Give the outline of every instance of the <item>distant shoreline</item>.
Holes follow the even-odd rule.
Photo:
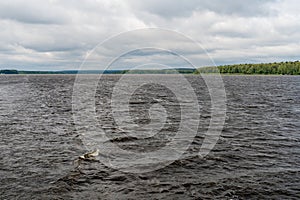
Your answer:
[[[300,75],[300,61],[296,61],[292,62],[269,63],[249,64],[240,64],[232,65],[214,66],[202,67],[197,69],[191,68],[185,68],[163,69],[159,69],[131,70],[126,69],[124,70],[75,70],[53,71],[28,71],[9,69],[4,69],[0,70],[0,74],[6,74],[4,75],[13,74],[23,74],[27,75],[32,74],[42,74],[49,75],[54,74],[58,75],[59,74],[63,75],[70,74],[132,74],[186,74],[210,74],[233,75],[294,75]]]
[[[272,74],[224,74],[208,73],[204,73],[202,74],[181,74],[179,75],[192,76],[214,76],[219,75],[223,77],[224,76],[246,76],[253,77],[257,76],[266,77],[266,76],[273,77],[291,77],[300,76],[300,75],[290,75]],[[58,74],[52,73],[54,74],[0,74],[0,79],[1,77],[2,76],[77,76],[78,74]],[[159,76],[174,76],[177,74],[127,74],[125,75],[130,75],[135,76],[133,75],[144,76],[154,75]],[[101,74],[101,76],[118,76],[123,75],[125,74]],[[100,74],[80,74],[82,76],[97,76]]]

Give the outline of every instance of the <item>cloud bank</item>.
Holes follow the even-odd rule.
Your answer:
[[[48,0],[43,1],[31,0],[24,1],[20,0],[0,1],[0,69],[11,68],[25,70],[58,70],[77,69],[85,57],[98,44],[110,37],[119,33],[136,29],[154,27],[163,28],[177,31],[192,38],[204,47],[216,64],[246,63],[253,62],[269,62],[291,60],[299,60],[300,44],[300,4],[295,0],[264,0],[240,1],[230,0],[226,1],[216,0],[188,0],[184,1],[174,0],[159,1],[155,0],[118,0],[78,1],[72,0],[68,1]],[[126,58],[126,65],[132,65],[143,58],[148,62],[161,62],[166,65],[175,65],[170,56],[154,51],[141,52],[138,51]],[[171,45],[178,45],[178,51],[195,57],[203,56],[184,41],[174,41]],[[115,47],[107,48],[103,56],[108,57],[113,54],[113,49],[120,48],[124,45],[131,45],[131,41],[124,40],[117,42]],[[160,44],[171,41],[163,38],[153,38]],[[94,69],[101,69],[101,62],[92,67]],[[200,66],[205,63],[195,63]]]

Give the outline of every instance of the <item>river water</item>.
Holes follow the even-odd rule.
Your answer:
[[[300,76],[222,76],[226,90],[227,102],[226,120],[218,142],[210,153],[204,157],[199,157],[198,153],[211,118],[210,111],[211,106],[209,93],[204,81],[199,76],[187,75],[186,79],[192,85],[197,96],[197,100],[201,108],[198,131],[191,144],[182,157],[167,166],[143,173],[130,173],[110,167],[102,162],[101,158],[92,160],[83,160],[78,164],[78,156],[87,152],[86,146],[79,132],[86,131],[83,125],[79,131],[74,121],[72,106],[72,98],[75,75],[14,75],[6,76],[0,75],[0,199],[300,199]],[[133,138],[125,134],[129,131],[134,132],[136,127],[129,124],[121,129],[116,124],[110,108],[112,89],[120,79],[120,75],[104,75],[99,82],[96,93],[95,104],[98,123],[105,132],[109,140],[123,149],[135,152],[150,152],[166,146],[178,129],[180,121],[180,106],[172,92],[159,85],[143,85],[132,95],[129,107],[131,116],[136,124],[144,125],[150,122],[149,109],[153,102],[162,105],[167,111],[167,123],[158,134],[150,138]],[[162,79],[180,85],[172,75],[155,75]],[[146,77],[151,75],[131,75],[135,77]]]

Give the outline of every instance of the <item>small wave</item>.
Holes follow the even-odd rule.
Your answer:
[[[124,136],[126,137],[116,137],[108,140],[107,143],[108,141],[111,142],[127,142],[134,141],[138,140],[138,138],[129,136]]]

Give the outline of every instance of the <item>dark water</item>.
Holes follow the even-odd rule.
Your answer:
[[[98,160],[84,161],[76,168],[76,158],[87,151],[74,125],[72,114],[72,90],[75,76],[67,75],[34,75],[29,76],[0,76],[0,199],[300,199],[300,76],[223,76],[227,97],[227,113],[225,125],[217,144],[207,157],[201,158],[197,155],[210,119],[210,98],[204,82],[194,75],[186,77],[196,91],[201,111],[198,133],[193,142],[182,158],[165,167],[155,171],[144,173],[127,173],[107,167]],[[173,132],[177,130],[179,121],[178,104],[173,93],[159,86],[143,86],[131,97],[130,113],[138,124],[149,124],[148,110],[153,99],[157,99],[166,108],[168,115],[168,123],[158,135],[151,139],[137,139],[123,136],[124,132],[116,127],[110,108],[111,89],[120,77],[107,75],[100,81],[96,95],[96,111],[99,124],[105,131],[109,139],[122,148],[137,152],[142,151],[149,152],[166,145]],[[165,80],[172,81],[172,76],[163,76]]]

